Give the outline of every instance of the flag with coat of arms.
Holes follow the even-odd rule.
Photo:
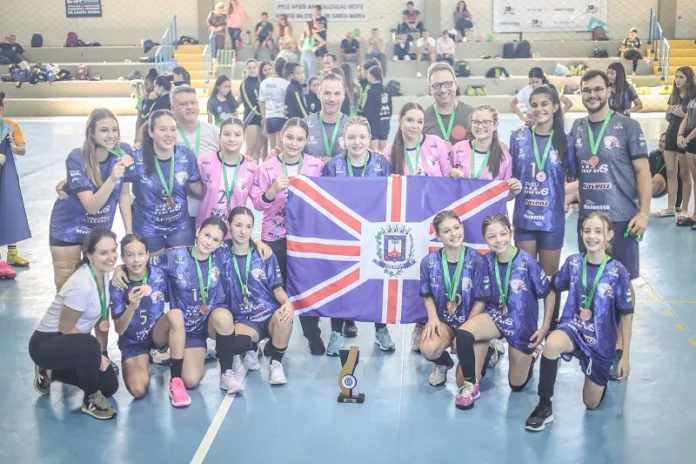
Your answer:
[[[454,210],[464,225],[464,244],[482,252],[489,250],[482,237],[481,225],[485,217],[494,213],[506,214],[507,182],[464,179],[438,178],[421,176],[366,178],[308,178],[304,176],[292,178],[287,206],[288,294],[296,311],[302,314],[392,324],[420,322],[427,319],[424,303],[419,294],[420,262],[428,254],[442,247],[436,237],[432,222],[435,215],[444,210]]]

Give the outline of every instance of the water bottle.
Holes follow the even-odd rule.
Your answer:
[[[246,33],[246,43],[247,45],[251,45],[251,34],[249,30],[247,30]]]

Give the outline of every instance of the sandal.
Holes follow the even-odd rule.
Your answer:
[[[676,224],[679,227],[693,227],[696,223],[691,217],[683,216],[682,216],[677,219]]]
[[[671,212],[667,209],[656,212],[654,215],[655,217],[660,218],[674,217],[676,215],[674,211]]]

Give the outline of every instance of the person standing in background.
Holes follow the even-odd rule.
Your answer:
[[[215,45],[216,51],[225,49],[225,27],[227,23],[227,16],[224,11],[224,2],[218,2],[215,6],[215,10],[209,13],[206,22],[209,32],[214,33]],[[216,52],[214,56],[218,56]]]
[[[227,25],[232,44],[231,46],[235,53],[235,60],[238,60],[237,53],[242,42],[241,35],[242,29],[244,28],[248,18],[247,14],[243,6],[239,2],[238,0],[230,0],[230,1],[227,11]]]

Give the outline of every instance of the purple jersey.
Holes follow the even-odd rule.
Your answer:
[[[198,182],[200,179],[196,157],[193,152],[182,145],[176,145],[173,159],[175,163],[174,176],[173,200],[175,204],[171,209],[167,204],[165,191],[156,169],[152,167],[152,172],[148,172],[144,161],[142,149],[133,154],[134,162],[133,191],[135,198],[133,205],[133,231],[147,237],[160,237],[189,227],[189,218],[187,196],[187,186],[191,183]],[[165,182],[169,182],[170,168],[172,159],[159,162]]]
[[[202,303],[197,269],[192,254],[192,249],[187,247],[168,250],[162,255],[151,258],[150,263],[162,268],[169,277],[168,285],[171,309],[179,309],[183,312],[187,334],[188,333],[206,337],[207,315],[201,314],[200,309]],[[208,290],[207,306],[211,312],[219,307],[230,309],[226,293],[226,275],[225,271],[229,260],[225,256],[230,251],[221,246],[212,256],[211,265],[212,269],[208,269],[208,259],[199,262],[204,285],[207,285],[209,272],[212,272],[211,284]]]
[[[163,316],[165,302],[168,298],[167,287],[168,277],[163,270],[155,266],[148,265],[148,277],[147,284],[153,289],[150,296],[142,298],[125,333],[119,337],[118,343],[121,350],[130,345],[137,345],[147,340],[159,318]],[[119,289],[112,284],[110,286],[110,307],[112,318],[115,320],[120,318],[126,310],[125,298],[133,288],[141,286],[141,282],[131,282],[126,290]]]
[[[459,292],[462,300],[455,313],[450,313],[446,307],[448,300],[442,265],[441,250],[429,254],[421,261],[420,270],[420,296],[424,298],[429,296],[434,299],[440,321],[456,329],[466,321],[476,300],[486,302],[490,299],[491,294],[489,276],[485,259],[481,254],[470,248],[466,248],[464,264],[462,270]],[[453,279],[457,263],[448,263],[451,278]]]
[[[275,255],[264,261],[253,247],[250,251],[252,255],[248,280],[245,275],[246,267],[246,256],[235,255],[229,260],[227,272],[228,276],[232,311],[235,321],[242,321],[261,322],[269,319],[280,306],[274,294],[274,290],[283,287],[283,281]],[[248,286],[249,293],[245,300],[242,295],[242,287],[231,260],[236,260],[242,279]],[[226,248],[228,253],[233,252],[230,248]]]
[[[527,230],[550,232],[565,224],[564,207],[566,174],[574,177],[575,155],[575,145],[573,137],[568,135],[567,146],[568,153],[561,161],[555,146],[550,149],[544,171],[546,179],[542,182],[537,181],[536,176],[539,170],[536,161],[533,146],[531,129],[526,129],[512,134],[510,141],[510,151],[513,161],[513,177],[519,179],[523,186],[522,190],[515,200],[513,216],[513,222],[514,226]],[[547,143],[552,143],[549,136],[536,136],[540,159],[542,157]]]
[[[368,151],[369,157],[366,165],[360,168],[353,167],[353,175],[356,177],[383,177],[391,175],[391,169],[389,161],[383,156],[372,151]],[[349,161],[346,154],[342,154],[333,158],[324,166],[322,176],[325,177],[349,177],[348,164]]]
[[[66,167],[66,184],[64,189],[68,196],[67,200],[55,200],[50,220],[50,236],[56,239],[71,243],[82,243],[84,237],[95,228],[100,227],[111,229],[118,204],[122,186],[124,181],[130,181],[127,177],[117,182],[106,202],[96,214],[88,214],[77,195],[84,191],[96,192],[99,188],[90,181],[88,174],[85,160],[80,149],[75,149],[68,156],[65,163]],[[117,164],[120,158],[110,153],[105,161],[99,163],[99,168],[102,180],[108,179],[115,164]],[[131,147],[123,142],[120,146],[127,154],[131,154]]]
[[[567,258],[561,269],[553,278],[553,287],[559,291],[568,291],[567,299],[560,319],[559,328],[569,334],[578,349],[590,358],[608,369],[614,357],[617,337],[618,315],[633,313],[634,305],[630,291],[630,278],[624,266],[616,260],[609,260],[599,281],[591,307],[593,316],[591,321],[583,321],[579,315],[583,300],[582,271],[584,254],[577,253]],[[587,263],[587,283],[589,291],[600,266]]]
[[[491,317],[498,328],[511,346],[526,354],[531,354],[534,350],[527,348],[531,337],[538,328],[538,300],[547,296],[551,290],[551,284],[545,273],[538,262],[530,255],[519,248],[512,261],[508,294],[507,309],[507,316],[503,317],[503,309],[500,304],[500,294],[495,276],[495,253],[489,253],[486,257],[491,283],[491,300],[487,303],[485,311]],[[499,272],[502,286],[506,274],[508,263],[499,263]]]

